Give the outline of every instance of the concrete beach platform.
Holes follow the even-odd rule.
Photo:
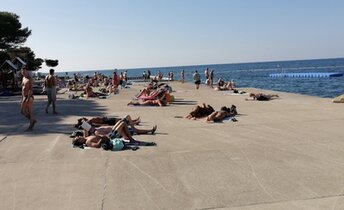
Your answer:
[[[278,93],[280,98],[270,101],[245,101],[248,95],[232,94],[225,91],[215,91],[203,86],[196,91],[191,84],[171,83],[176,101],[172,105],[165,107],[135,107],[126,105],[139,90],[143,88],[143,84],[133,84],[131,88],[120,90],[120,94],[111,96],[107,99],[68,99],[68,94],[58,94],[57,110],[60,114],[45,114],[46,96],[35,96],[35,113],[38,121],[33,132],[24,132],[29,122],[19,113],[19,97],[0,97],[0,209],[64,210],[163,209],[228,209],[233,210],[294,209],[344,209],[344,104],[335,104],[329,99],[285,93],[244,88],[240,89],[250,92]],[[84,149],[72,148],[70,135],[78,117],[85,116],[122,116],[129,113],[132,117],[140,116],[142,120],[139,128],[150,128],[157,123],[158,127],[156,135],[139,135],[134,137],[139,140],[157,142],[157,147],[142,147],[136,151],[111,152],[100,149]],[[188,120],[180,118],[190,112],[193,106],[202,102],[209,104],[217,111],[222,106],[236,104],[239,115],[236,122],[227,120],[222,123],[207,123],[203,120]]]

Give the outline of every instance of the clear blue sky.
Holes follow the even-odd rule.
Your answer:
[[[231,63],[265,61],[344,57],[344,1],[340,0],[187,0],[99,0],[95,1],[69,0],[34,0],[30,1],[16,0],[0,0],[1,5],[0,10],[18,13],[23,26],[31,28],[32,33],[25,45],[31,47],[38,57],[44,58],[59,59],[60,65],[56,68],[58,71],[145,67],[190,65],[199,64]]]

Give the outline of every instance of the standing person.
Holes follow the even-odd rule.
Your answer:
[[[142,75],[145,83],[147,80],[147,75],[146,71],[143,71],[143,74]]]
[[[211,87],[213,87],[214,75],[214,71],[213,68],[210,72],[209,79],[210,81],[209,82]]]
[[[119,82],[119,78],[116,71],[113,72],[112,82],[112,86],[116,88],[118,88]]]
[[[206,80],[209,79],[209,71],[207,67],[205,71],[206,72],[204,72]]]
[[[181,83],[184,83],[185,77],[185,75],[184,70],[182,70],[180,75],[180,79]]]
[[[56,95],[57,89],[56,91],[57,82],[55,78],[54,71],[54,69],[50,69],[49,73],[50,74],[46,76],[44,84],[46,89],[48,100],[47,106],[46,107],[45,112],[48,113],[48,110],[51,103],[53,107],[53,114],[57,114],[56,109]]]
[[[127,84],[128,79],[127,70],[125,70],[123,74],[125,85]]]
[[[149,69],[147,71],[147,78],[149,82],[150,79],[151,73]]]
[[[119,83],[121,87],[122,90],[123,86],[125,86],[124,83],[124,77],[123,72],[121,72],[119,78]]]
[[[24,131],[32,131],[34,126],[36,122],[36,120],[33,113],[33,99],[34,101],[33,92],[33,80],[29,74],[25,65],[22,69],[22,73],[23,77],[22,82],[22,90],[21,109],[21,114],[28,118],[30,123],[28,128]]]
[[[162,78],[162,75],[159,69],[157,72],[157,73],[156,77],[159,82]]]
[[[77,75],[78,74],[74,73],[74,79],[75,83],[78,83],[79,80]]]
[[[193,73],[193,78],[195,85],[196,89],[199,89],[199,84],[200,86],[201,80],[200,75],[197,70],[196,70],[194,74]]]

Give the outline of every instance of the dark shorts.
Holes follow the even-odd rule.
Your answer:
[[[198,80],[198,81],[193,82],[198,85],[202,82]]]
[[[261,101],[267,101],[270,99],[268,97],[264,96],[260,96],[256,98],[256,100]]]
[[[117,122],[116,118],[110,118],[104,117],[103,119],[103,123],[106,124],[111,125],[115,125]]]
[[[121,138],[122,137],[117,130],[113,130],[108,136],[109,139],[112,140],[110,139]]]

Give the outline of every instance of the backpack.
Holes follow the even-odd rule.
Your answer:
[[[112,145],[113,145],[111,150],[114,151],[119,151],[123,149],[124,148],[124,144],[123,140],[119,138],[116,138],[111,140]]]

